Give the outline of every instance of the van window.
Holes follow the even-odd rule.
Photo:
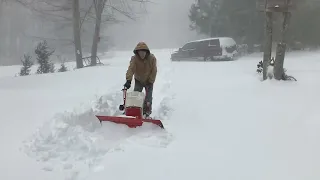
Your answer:
[[[197,46],[199,50],[200,49],[206,49],[208,47],[209,43],[209,41],[200,41]]]
[[[214,39],[209,41],[209,46],[213,46],[220,47],[220,43],[219,39]]]
[[[192,43],[188,43],[183,46],[182,49],[186,50],[195,49],[196,49],[196,47],[197,43],[195,42],[190,42]]]

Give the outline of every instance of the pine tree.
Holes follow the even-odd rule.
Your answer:
[[[54,73],[55,72],[55,68],[54,63],[50,62],[49,65],[49,71],[50,73]]]
[[[28,54],[26,54],[25,53],[24,58],[25,59],[21,60],[23,66],[20,71],[19,75],[21,76],[25,76],[30,75],[30,69],[33,65],[33,62],[31,60],[32,57]]]
[[[68,71],[67,66],[66,68],[65,63],[66,59],[64,57],[63,61],[61,55],[57,55],[57,58],[60,60],[61,64],[60,69],[59,67],[58,72],[64,72]]]
[[[192,5],[189,12],[189,19],[192,26],[192,30],[196,30],[201,33],[210,36],[215,37],[222,36],[226,36],[234,38],[239,44],[245,43],[251,46],[256,43],[259,44],[263,35],[263,26],[264,24],[263,13],[259,13],[256,8],[256,0],[199,0]]]
[[[58,70],[58,72],[64,72],[68,71],[68,70],[64,63],[63,62]]]
[[[189,10],[190,30],[195,30],[200,33],[209,36],[226,36],[233,37],[238,44],[248,44],[250,49],[252,49],[254,44],[260,44],[264,42],[265,13],[259,12],[256,6],[257,0],[198,0],[192,4]],[[320,6],[314,2],[308,2],[304,0],[295,0],[294,3],[298,9],[292,13],[293,20],[290,23],[290,27],[288,31],[288,44],[292,44],[296,42],[300,42],[305,45],[318,46],[320,45],[320,36],[318,36],[320,29],[320,23],[315,23],[320,15]],[[273,35],[275,40],[277,40],[280,33],[279,29],[282,27],[282,14],[278,14],[274,16],[274,25],[277,30],[274,32],[279,33]]]
[[[37,55],[37,58],[36,58],[39,64],[39,66],[37,70],[37,74],[49,73],[53,73],[55,70],[54,64],[51,62],[50,61],[50,57],[55,51],[56,50],[49,51],[49,50],[46,39],[42,42],[38,43],[38,44],[35,50],[35,54]]]

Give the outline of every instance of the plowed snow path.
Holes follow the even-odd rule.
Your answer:
[[[85,178],[89,172],[102,170],[104,166],[100,166],[100,161],[104,158],[107,153],[118,152],[122,152],[126,150],[126,146],[137,145],[159,148],[163,148],[170,144],[173,138],[172,134],[153,125],[145,124],[142,127],[131,129],[124,125],[120,125],[112,123],[104,122],[102,127],[95,115],[119,115],[118,107],[122,102],[122,93],[119,85],[118,89],[109,89],[109,93],[98,97],[91,107],[86,104],[87,108],[82,109],[76,108],[72,112],[57,113],[54,118],[45,122],[33,135],[23,142],[24,144],[23,150],[29,156],[44,164],[43,171],[64,172],[71,179]],[[154,92],[154,100],[153,115],[157,118],[162,120],[165,127],[173,108],[170,105],[173,95],[170,91],[171,81],[170,83],[171,66],[163,68],[158,74],[157,81]]]
[[[116,151],[125,151],[125,146],[130,143],[139,144],[146,146],[159,147],[165,147],[171,142],[172,138],[171,134],[153,125],[146,124],[139,128],[131,129],[124,125],[120,125],[105,122],[102,126],[94,115],[102,113],[110,115],[115,114],[121,99],[121,93],[102,96],[98,104],[92,109],[82,113],[72,112],[74,113],[65,113],[57,115],[54,119],[42,126],[29,140],[24,142],[25,151],[29,156],[45,163],[44,170],[53,171],[71,170],[75,173],[83,173],[87,171],[94,171],[100,168],[99,164],[101,159],[108,153]],[[170,113],[170,109],[168,100],[169,96],[160,101],[160,107],[154,110],[157,116],[166,122],[167,118],[165,114]]]

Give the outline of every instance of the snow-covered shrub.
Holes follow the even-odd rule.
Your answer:
[[[61,60],[61,65],[59,69],[58,68],[58,72],[64,72],[68,71],[67,67],[65,65],[65,61],[66,61],[64,57],[63,61],[61,55],[57,55],[57,57],[59,60],[60,62]]]
[[[21,60],[23,66],[21,67],[19,75],[21,76],[25,76],[30,75],[30,69],[33,65],[32,58],[29,54],[24,54],[24,58],[22,59]]]
[[[263,62],[261,61],[257,64],[257,68],[256,72],[258,73],[262,73],[263,71]]]
[[[67,68],[64,63],[65,62],[61,63],[61,65],[59,69],[58,68],[58,72],[65,72],[69,70]]]
[[[271,58],[270,62],[267,69],[267,75],[269,79],[272,79],[274,76],[273,70],[274,66],[275,60],[274,58]],[[292,76],[290,76],[286,74],[287,70],[284,68],[283,67],[283,72],[282,79],[280,80],[291,81],[298,81]],[[261,61],[257,64],[257,68],[256,72],[262,75],[263,71],[263,61]]]

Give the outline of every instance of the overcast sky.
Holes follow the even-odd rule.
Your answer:
[[[130,22],[126,24],[121,25],[117,25],[107,30],[112,32],[117,48],[132,48],[140,41],[144,41],[152,48],[164,48],[177,47],[182,46],[184,42],[198,38],[195,32],[189,30],[189,22],[188,15],[189,9],[194,0],[152,0],[158,4],[148,4],[148,10],[149,14],[143,19],[139,20],[139,22]]]

